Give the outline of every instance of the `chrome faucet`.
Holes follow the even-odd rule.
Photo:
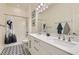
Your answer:
[[[72,37],[69,37],[68,40],[68,42],[70,42]],[[66,38],[65,40],[65,35],[63,35],[63,39],[65,42]]]
[[[71,38],[73,37],[70,36],[70,32],[69,35],[68,42],[71,42]]]
[[[69,37],[68,40],[68,42],[71,42],[71,38],[73,37]]]
[[[65,40],[65,37],[63,33],[63,40]]]
[[[58,34],[58,39],[62,38],[61,37],[60,38],[61,34]]]

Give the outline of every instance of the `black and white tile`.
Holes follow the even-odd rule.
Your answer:
[[[31,54],[27,48],[23,48],[25,47],[21,44],[16,45],[7,47],[4,48],[1,54],[2,55],[31,55]]]

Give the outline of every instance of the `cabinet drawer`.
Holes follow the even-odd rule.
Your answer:
[[[35,47],[33,47],[35,51],[39,52],[39,48],[38,48],[34,46]]]
[[[32,49],[31,54],[34,55],[40,55],[39,49],[37,47],[33,46]]]
[[[33,38],[33,45],[37,48],[39,49],[40,44],[40,40],[39,40],[35,38]]]
[[[36,39],[34,39],[34,42],[38,44],[40,41]]]
[[[37,38],[30,36],[29,39],[30,40],[34,43],[37,44],[39,44],[40,40],[37,39]]]

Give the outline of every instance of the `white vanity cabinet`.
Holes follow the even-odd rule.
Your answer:
[[[62,50],[56,47],[45,42],[35,37],[31,36],[29,36],[29,50],[32,55],[69,55],[69,53]]]
[[[37,39],[35,38],[31,36],[30,35],[29,40],[28,48],[31,54],[35,55],[39,55],[39,41],[35,40]]]

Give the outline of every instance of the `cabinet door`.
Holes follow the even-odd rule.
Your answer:
[[[32,55],[39,55],[39,43],[38,39],[35,38],[31,36],[29,36],[29,50]]]
[[[31,54],[33,51],[33,44],[34,46],[33,37],[31,36],[27,37],[29,38],[28,48]]]
[[[32,53],[31,51],[32,55],[39,55],[39,49],[35,46],[33,46]]]
[[[40,55],[40,40],[36,38],[34,38],[34,47],[33,47],[36,53],[34,54],[36,55]]]
[[[30,35],[28,35],[28,49],[32,48],[31,47],[31,44]]]
[[[40,49],[40,54],[43,55],[49,55],[49,53],[48,49],[50,49],[48,46],[48,44],[42,41],[40,41],[39,47],[40,45],[39,49],[40,47],[39,51]]]

